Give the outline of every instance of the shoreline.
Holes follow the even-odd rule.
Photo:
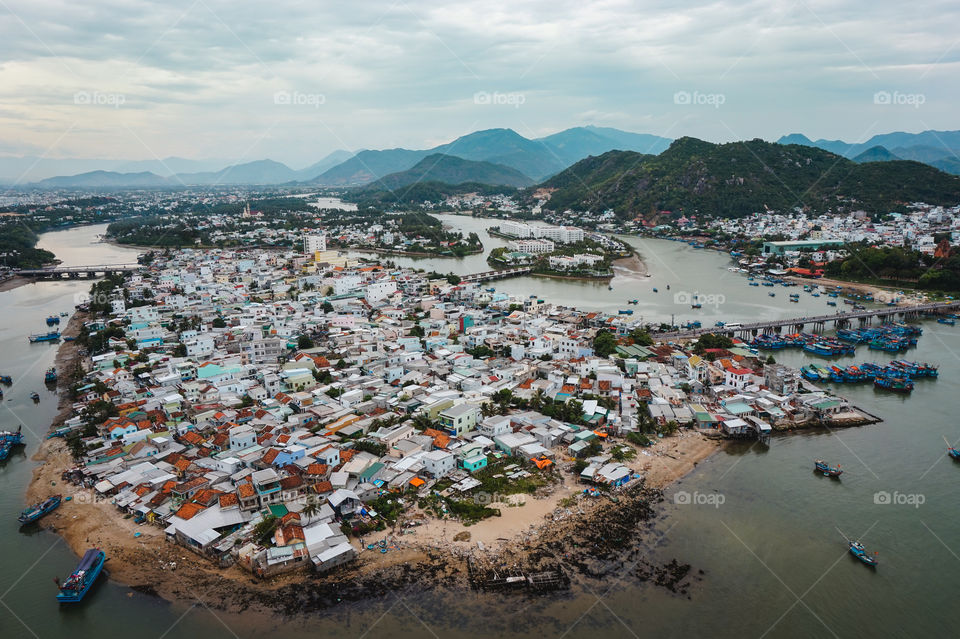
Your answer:
[[[36,503],[55,491],[72,498],[41,521],[41,526],[61,536],[77,556],[93,545],[103,548],[111,559],[110,578],[134,591],[156,596],[175,605],[193,599],[198,590],[215,591],[219,596],[216,607],[237,613],[252,608],[277,615],[277,598],[285,602],[288,615],[301,610],[291,602],[305,590],[314,592],[313,603],[319,610],[341,601],[368,599],[390,586],[421,582],[425,572],[431,584],[469,588],[466,563],[479,556],[485,561],[520,560],[536,554],[534,547],[544,539],[567,540],[572,533],[563,531],[574,521],[590,519],[599,509],[613,505],[607,498],[577,498],[585,486],[568,472],[543,495],[516,495],[507,500],[523,504],[496,503],[502,514],[468,526],[454,520],[429,518],[425,524],[404,531],[396,528],[365,536],[356,561],[324,575],[302,570],[263,580],[236,566],[224,568],[182,546],[168,541],[162,529],[150,524],[137,524],[122,515],[108,499],[97,499],[92,490],[61,481],[61,473],[75,464],[63,438],[44,439],[32,457],[38,463],[26,492],[28,503]],[[645,477],[620,490],[659,493],[691,472],[702,462],[723,448],[725,443],[691,431],[661,439],[649,448],[637,448],[637,457],[626,464]],[[76,342],[66,342],[57,355],[59,366],[76,360]],[[396,549],[384,554],[366,550],[365,544],[387,538]],[[70,416],[71,404],[64,394],[51,430]],[[654,520],[661,513],[651,509],[647,517]],[[664,570],[656,566],[648,566],[648,573]]]

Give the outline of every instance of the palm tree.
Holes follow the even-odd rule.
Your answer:
[[[307,519],[309,521],[312,517],[320,512],[321,507],[315,497],[310,496],[301,512]]]
[[[531,399],[530,404],[531,408],[535,410],[539,410],[543,406],[546,395],[542,388],[539,388],[535,393]]]

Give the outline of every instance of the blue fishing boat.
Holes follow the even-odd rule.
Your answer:
[[[40,398],[39,394],[36,392],[32,392],[30,395],[31,400],[37,403],[39,402]]]
[[[951,326],[955,326],[956,322],[954,319],[950,318],[949,318],[944,317],[936,319],[938,323],[947,325]]]
[[[651,290],[655,293],[659,292],[658,291],[658,289],[656,288],[654,288]]]
[[[639,304],[637,299],[631,299],[633,300],[628,300],[628,304],[635,305]]]
[[[866,565],[872,567],[876,567],[878,564],[877,552],[874,552],[872,556],[869,553],[861,543],[857,541],[848,541],[850,553]]]
[[[46,324],[49,326],[59,325],[61,319],[57,316],[50,316],[46,318]]]
[[[960,461],[960,450],[950,444],[950,442],[944,436],[944,440],[947,445],[947,453],[950,457],[956,461]]]
[[[901,393],[911,393],[914,387],[913,381],[906,377],[878,376],[874,379],[874,387]]]
[[[829,306],[836,306],[836,302],[834,301],[828,301],[827,304]]]
[[[22,431],[22,427],[18,427],[17,431],[0,431],[0,443],[6,443],[14,446],[23,445],[24,443]]]
[[[60,339],[60,333],[57,331],[53,331],[43,334],[31,334],[28,338],[31,343],[45,342],[49,342],[56,341]]]
[[[18,521],[22,524],[27,524],[35,522],[45,515],[59,507],[62,500],[62,495],[53,495],[42,502],[33,505],[23,511],[18,517]]]
[[[825,476],[833,478],[839,478],[843,471],[841,469],[839,465],[836,467],[830,467],[828,463],[822,460],[815,460],[815,467],[816,471],[820,472]]]
[[[8,458],[10,453],[12,449],[12,445],[7,442],[0,442],[0,461],[4,461]]]
[[[810,365],[802,367],[801,372],[804,378],[813,381],[820,381],[821,377],[815,366]]]
[[[752,286],[759,286],[759,283],[757,282],[750,282],[749,285]]]
[[[769,295],[770,297],[774,297],[777,295],[774,292],[770,292]]]
[[[59,584],[60,591],[57,595],[57,600],[62,603],[74,603],[82,600],[98,577],[106,560],[105,553],[99,549],[88,549],[82,558],[76,570],[61,585],[58,578],[54,580]]]
[[[55,367],[52,367],[46,371],[44,379],[45,383],[51,384],[56,382],[58,378]]]
[[[617,311],[619,312],[618,313],[622,315],[632,315],[634,310],[630,309],[621,309]]]

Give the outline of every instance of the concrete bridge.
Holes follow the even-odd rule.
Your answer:
[[[528,274],[532,271],[532,267],[517,267],[509,269],[496,270],[465,275],[461,277],[461,282],[466,283],[478,283],[492,280],[524,275]]]
[[[51,267],[36,269],[24,269],[17,271],[17,275],[33,278],[50,280],[61,279],[85,279],[101,277],[108,275],[133,272],[145,268],[140,264],[101,264],[97,265],[61,267]]]
[[[860,326],[866,325],[874,318],[895,319],[899,316],[905,319],[926,314],[939,314],[960,309],[960,301],[952,301],[917,305],[858,310],[825,315],[748,323],[733,328],[723,327],[710,327],[654,334],[653,337],[658,341],[693,338],[709,333],[733,336],[749,339],[760,333],[768,333],[781,332],[784,327],[798,332],[803,331],[805,326],[811,326],[815,332],[824,330],[831,322],[834,328],[843,328],[851,325],[855,322]]]

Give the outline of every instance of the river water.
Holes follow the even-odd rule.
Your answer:
[[[0,526],[4,561],[0,573],[0,636],[119,638],[134,633],[149,636],[247,637],[282,631],[286,636],[387,637],[665,636],[754,637],[956,637],[950,616],[960,585],[960,519],[956,497],[960,466],[946,458],[942,436],[960,440],[956,397],[960,396],[960,330],[926,321],[918,349],[907,358],[941,364],[941,379],[920,381],[910,398],[881,393],[866,385],[841,387],[842,394],[885,421],[867,427],[776,436],[768,446],[746,443],[720,451],[668,490],[648,556],[659,564],[676,558],[705,573],[685,597],[634,581],[625,565],[623,577],[596,591],[578,587],[558,598],[508,598],[415,589],[280,622],[260,615],[215,613],[206,607],[205,592],[196,601],[171,604],[131,592],[116,582],[102,580],[82,606],[58,607],[52,577],[67,575],[77,560],[59,537],[49,532],[19,530],[15,520],[34,464],[29,457],[55,413],[55,400],[42,386],[43,371],[52,364],[55,346],[27,344],[26,335],[42,328],[45,316],[71,309],[90,282],[37,283],[0,294],[0,371],[15,377],[0,411],[0,427],[26,426],[28,449],[0,465]],[[674,242],[631,239],[646,261],[650,278],[619,272],[611,285],[528,277],[495,282],[497,290],[595,310],[633,308],[648,321],[732,321],[828,313],[825,300],[802,293],[800,304],[787,303],[787,288],[748,287],[742,276],[729,272],[727,257]],[[95,242],[102,225],[44,234],[40,242],[68,264],[132,262],[137,252]],[[488,270],[482,255],[457,259],[390,258],[396,262],[446,272],[466,273]],[[880,568],[872,571],[849,556],[838,529],[880,551]],[[455,229],[478,232],[489,250],[503,243],[484,234],[488,221],[442,215]],[[841,482],[813,474],[812,460],[822,457],[845,468]],[[675,293],[714,295],[713,303],[695,312]],[[796,365],[810,360],[804,353],[777,352],[779,362]],[[851,361],[890,359],[863,349]],[[44,396],[36,406],[27,397],[34,389]],[[689,504],[674,504],[676,494],[690,495]],[[640,299],[638,306],[626,307],[626,299]]]

